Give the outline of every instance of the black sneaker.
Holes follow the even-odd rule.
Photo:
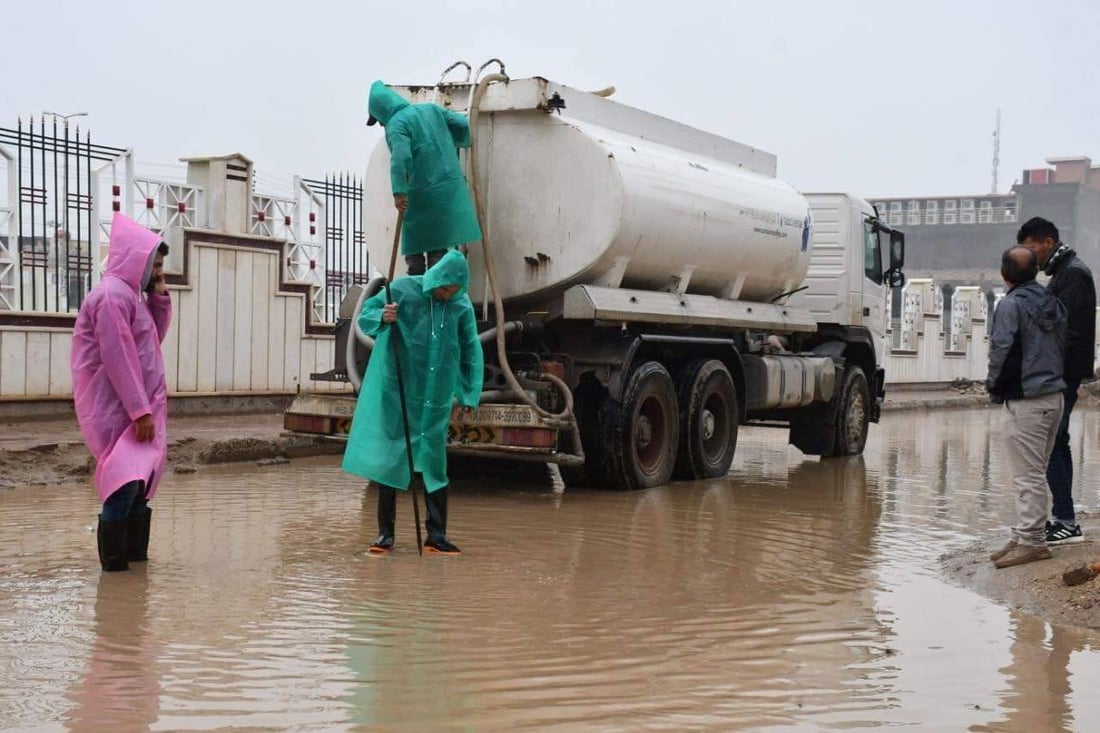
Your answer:
[[[1083,533],[1079,524],[1071,527],[1059,522],[1048,522],[1046,526],[1046,541],[1049,546],[1057,546],[1084,542]]]
[[[424,549],[426,554],[460,555],[461,553],[460,549],[444,537],[442,538],[429,538],[424,544]]]

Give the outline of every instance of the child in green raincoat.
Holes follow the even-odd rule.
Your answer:
[[[371,85],[368,102],[368,125],[382,123],[391,156],[391,187],[397,209],[405,213],[402,237],[402,250],[410,275],[421,275],[442,256],[445,250],[481,239],[481,230],[456,150],[471,147],[467,117],[433,104],[411,104],[379,80]]]
[[[402,366],[415,470],[421,474],[425,486],[427,511],[425,551],[454,555],[460,552],[447,538],[447,433],[455,403],[467,410],[478,406],[483,384],[484,361],[473,307],[466,293],[470,275],[464,255],[452,249],[424,275],[398,278],[390,285],[394,304],[387,305],[384,290],[365,302],[359,318],[360,330],[376,339],[358,400],[343,462],[344,470],[379,484],[378,522],[379,534],[369,551],[384,554],[393,548],[397,489],[407,489],[413,478],[409,474],[393,351],[395,346]]]

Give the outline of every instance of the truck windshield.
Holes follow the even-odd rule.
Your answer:
[[[876,284],[881,285],[883,281],[882,257],[878,233],[871,222],[864,221],[864,246],[865,276]]]

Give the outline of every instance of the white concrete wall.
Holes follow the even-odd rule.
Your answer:
[[[892,349],[886,359],[886,378],[888,384],[951,382],[958,379],[974,381],[985,381],[988,355],[988,342],[985,321],[974,320],[969,334],[957,336],[961,342],[955,350],[948,349],[947,337],[942,332],[942,315],[922,315],[919,327],[915,335],[915,349]]]
[[[888,341],[895,346],[888,350],[885,367],[887,384],[913,384],[951,382],[957,380],[984,381],[988,356],[987,315],[984,294],[978,287],[958,287],[951,304],[945,304],[940,288],[929,279],[912,279],[904,290],[900,334],[890,334]],[[947,335],[943,326],[945,317],[951,319],[951,334]]]
[[[190,245],[187,285],[169,285],[174,307],[173,323],[163,345],[169,391],[174,395],[211,395],[290,393],[300,389],[321,391],[349,389],[335,384],[311,382],[310,373],[328,371],[333,365],[334,337],[306,334],[305,295],[279,289],[283,252],[267,246],[248,246],[250,238],[237,238],[234,244],[203,240],[203,233],[194,233]],[[900,347],[888,350],[885,366],[888,385],[948,383],[955,380],[985,381],[988,354],[987,319],[982,292],[974,288],[961,288],[950,315],[945,315],[942,299],[930,282],[914,280],[905,291],[901,332],[889,338]],[[71,396],[70,355],[72,330],[68,328],[0,325],[0,400]],[[943,334],[943,318],[954,318],[952,337]],[[1100,331],[1100,309],[1096,317]]]
[[[888,343],[898,345],[888,350],[885,367],[887,384],[917,384],[950,382],[959,379],[980,382],[986,379],[988,360],[988,329],[992,324],[992,314],[987,313],[985,294],[977,287],[961,287],[956,289],[950,313],[945,313],[942,295],[930,280],[914,279],[906,288],[903,298],[902,320],[899,334],[889,334]],[[943,318],[952,318],[951,336],[944,335]],[[1100,340],[1095,347],[1097,364],[1100,364]],[[1100,333],[1100,308],[1097,309],[1097,326]]]
[[[306,333],[306,295],[280,288],[283,246],[271,247],[272,240],[234,237],[229,245],[225,236],[194,234],[189,244],[187,282],[183,285],[168,285],[173,303],[173,322],[163,344],[169,394],[180,396],[291,393],[297,390],[347,390],[336,384],[311,382],[309,374],[333,368],[334,337]],[[71,397],[71,328],[0,325],[0,399],[9,400],[48,396]]]

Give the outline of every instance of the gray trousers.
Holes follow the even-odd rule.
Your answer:
[[[1006,448],[1016,493],[1017,525],[1012,529],[1013,538],[1021,545],[1041,547],[1046,545],[1045,526],[1049,515],[1050,495],[1046,478],[1046,470],[1063,412],[1063,396],[1061,392],[1041,397],[1008,401],[1006,406],[1010,416],[1006,436]]]

